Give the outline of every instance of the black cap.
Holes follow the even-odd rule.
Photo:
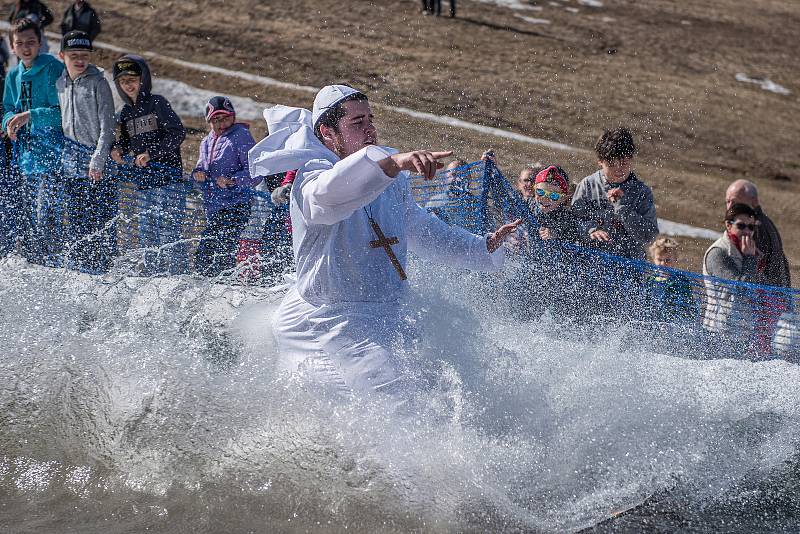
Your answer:
[[[231,115],[235,114],[234,108],[229,98],[222,96],[213,96],[208,102],[206,106],[206,120],[209,121],[214,116],[218,114]]]
[[[61,52],[84,50],[93,51],[91,39],[85,31],[74,30],[65,34],[62,39],[61,48]]]
[[[113,70],[113,79],[116,80],[120,77],[125,75],[141,77],[142,75],[142,68],[140,64],[132,59],[122,58],[114,63]]]

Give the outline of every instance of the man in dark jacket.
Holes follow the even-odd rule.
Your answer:
[[[728,188],[726,192],[726,207],[730,208],[733,204],[741,203],[749,206],[756,212],[756,220],[758,224],[755,231],[754,238],[757,248],[763,256],[764,268],[764,283],[774,286],[785,287],[791,287],[789,264],[783,250],[781,237],[773,222],[761,209],[755,184],[746,180],[736,180]]]
[[[63,36],[69,32],[75,30],[86,32],[89,36],[90,40],[94,41],[101,31],[101,22],[95,10],[91,7],[89,3],[82,0],[76,0],[73,4],[68,7],[65,12],[60,27]]]
[[[111,155],[118,164],[125,164],[123,156],[133,154],[132,177],[139,187],[139,246],[145,249],[143,274],[169,273],[178,274],[188,271],[188,260],[186,248],[181,232],[186,206],[186,187],[184,183],[180,148],[186,134],[185,129],[180,119],[165,98],[151,93],[151,77],[149,67],[142,57],[135,55],[125,55],[114,63],[113,75],[117,90],[125,104],[120,113],[120,135]]]
[[[30,18],[39,24],[40,28],[44,29],[47,26],[52,23],[54,19],[52,13],[48,7],[38,0],[18,0],[12,7],[9,13],[8,22],[13,25],[18,20],[25,18]]]

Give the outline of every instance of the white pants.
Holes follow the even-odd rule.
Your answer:
[[[341,303],[316,306],[306,302],[293,287],[284,298],[274,316],[273,329],[280,353],[279,364],[282,370],[293,372],[301,371],[314,381],[322,382],[325,386],[343,392],[379,392],[393,394],[404,389],[402,373],[394,351],[404,327],[400,319],[402,306],[398,302],[382,303]]]

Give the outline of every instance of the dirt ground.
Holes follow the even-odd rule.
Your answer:
[[[800,227],[796,207],[800,197],[800,79],[798,75],[800,4],[795,0],[698,0],[690,3],[665,0],[603,0],[602,7],[590,7],[576,1],[515,2],[526,9],[511,9],[493,3],[461,0],[457,18],[421,16],[417,0],[255,2],[242,0],[190,1],[94,0],[105,24],[100,40],[138,52],[149,51],[315,87],[344,80],[368,92],[372,101],[440,114],[589,149],[603,128],[626,125],[634,131],[640,147],[636,169],[653,188],[660,218],[721,230],[725,187],[737,177],[756,181],[764,208],[778,225],[793,269],[793,285],[800,288]],[[400,148],[453,148],[461,158],[476,159],[487,146],[496,148],[502,169],[512,177],[524,163],[540,160],[562,164],[576,181],[596,169],[590,154],[561,152],[451,127],[438,126],[379,109],[379,124],[384,142]],[[313,96],[304,92],[270,88],[154,61],[154,74],[182,80],[195,86],[270,102],[310,107]],[[788,95],[777,94],[734,79],[738,73],[772,80],[792,92]],[[686,267],[698,271],[706,241],[686,239]],[[199,131],[187,148],[187,163],[195,157]],[[97,62],[108,67],[114,56],[102,52]],[[50,2],[55,11],[63,11],[66,1]],[[202,121],[188,120],[189,125],[202,130]],[[547,19],[550,24],[536,24],[524,19]]]

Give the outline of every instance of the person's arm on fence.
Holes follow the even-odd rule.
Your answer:
[[[97,109],[100,122],[100,134],[96,148],[90,162],[90,171],[96,171],[102,174],[104,170],[107,159],[114,143],[114,136],[116,127],[116,123],[114,115],[114,101],[110,86],[106,80],[102,80],[97,87]]]
[[[256,144],[249,132],[236,144],[239,165],[239,169],[231,174],[231,178],[235,180],[237,186],[244,188],[250,188],[254,187],[262,181],[264,177],[256,176],[254,177],[250,175],[248,157],[249,150]]]
[[[613,203],[616,218],[621,222],[628,235],[632,237],[640,244],[645,245],[651,242],[657,237],[659,232],[655,206],[652,192],[648,187],[638,198],[627,195],[623,196]]]
[[[165,133],[158,145],[150,148],[149,153],[152,158],[156,158],[169,155],[179,151],[182,144],[185,139],[186,131],[180,119],[171,106],[168,101],[160,97],[155,97],[156,114],[159,117],[160,127],[164,129]]]

